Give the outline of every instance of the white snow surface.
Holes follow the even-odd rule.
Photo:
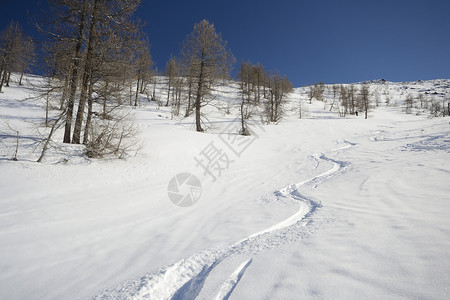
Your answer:
[[[99,160],[84,158],[82,146],[61,144],[62,132],[58,131],[49,153],[41,164],[35,162],[42,147],[37,127],[44,117],[43,103],[37,100],[18,101],[36,93],[30,86],[18,87],[13,83],[0,96],[0,299],[215,299],[437,299],[447,299],[450,292],[450,118],[429,118],[426,113],[406,114],[401,109],[404,98],[399,89],[424,90],[438,88],[440,93],[448,93],[448,80],[439,80],[416,83],[371,83],[371,90],[390,95],[390,106],[384,104],[369,113],[369,119],[352,116],[341,118],[335,112],[325,111],[323,102],[308,103],[306,88],[297,88],[289,97],[289,110],[285,119],[277,125],[262,125],[255,119],[252,136],[237,140],[249,146],[238,155],[231,149],[239,123],[237,107],[228,115],[214,107],[207,108],[210,129],[205,133],[195,133],[192,118],[171,118],[170,110],[143,99],[135,112],[144,145],[139,153],[124,160]],[[167,193],[168,183],[176,175],[185,172],[193,173],[202,183],[201,199],[191,207],[178,207],[170,201]],[[232,161],[213,181],[196,162],[211,143]],[[225,106],[239,96],[231,84],[217,93],[217,103]],[[17,139],[15,130],[19,132],[19,161],[11,161]],[[298,119],[298,100],[302,98],[306,118]],[[40,78],[29,76],[29,82],[39,82]],[[162,83],[157,89],[161,96],[164,91]]]

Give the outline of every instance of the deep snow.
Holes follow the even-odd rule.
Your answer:
[[[254,135],[240,140],[249,146],[237,154],[227,148],[238,124],[236,108],[230,116],[211,107],[208,115],[212,125],[206,135],[192,131],[192,119],[170,119],[170,111],[143,100],[136,116],[145,146],[138,155],[124,160],[92,161],[81,156],[82,147],[57,143],[42,165],[35,163],[39,153],[39,137],[30,121],[39,122],[43,116],[42,104],[34,100],[23,102],[16,101],[34,93],[32,89],[13,86],[0,95],[0,117],[20,134],[19,162],[11,161],[15,141],[13,132],[3,124],[1,128],[0,179],[0,299],[77,299],[81,298],[190,299],[279,299],[324,298],[359,299],[420,298],[447,299],[450,273],[450,204],[448,200],[450,176],[450,119],[402,113],[403,88],[426,90],[439,83],[440,92],[446,92],[445,81],[391,84],[380,87],[381,107],[371,112],[368,120],[352,116],[340,119],[335,112],[324,111],[322,102],[307,103],[305,87],[297,89],[290,97],[292,111],[279,125],[253,125]],[[202,182],[202,196],[194,206],[182,208],[175,206],[169,199],[167,191],[169,181],[182,171],[195,174]],[[229,166],[213,179],[198,164],[201,153],[212,143],[229,157]],[[225,103],[237,95],[231,86],[219,92],[219,102]],[[298,120],[296,110],[300,97],[308,118]],[[385,89],[399,107],[385,107]]]

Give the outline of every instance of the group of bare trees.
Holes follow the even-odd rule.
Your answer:
[[[286,76],[282,76],[277,72],[267,72],[261,64],[253,65],[247,62],[242,62],[238,71],[239,88],[241,96],[240,104],[241,134],[248,136],[249,132],[245,124],[245,120],[249,119],[255,112],[258,108],[262,107],[262,111],[261,118],[268,123],[272,122],[276,123],[280,121],[284,114],[285,95],[289,94],[293,89],[292,84]]]
[[[373,106],[374,94],[370,92],[369,85],[365,84],[356,85],[352,84],[345,85],[341,84],[325,85],[322,81],[321,83],[310,86],[308,90],[308,97],[310,104],[313,98],[319,101],[323,101],[325,109],[338,112],[341,117],[344,117],[348,114],[355,115],[359,112],[363,112],[366,119],[368,118],[368,113]]]
[[[277,72],[270,74],[268,83],[269,83],[268,87],[269,91],[268,101],[266,102],[265,109],[266,121],[276,123],[280,121],[284,115],[285,111],[284,112],[285,96],[293,90],[292,84],[286,76],[282,76]]]
[[[189,116],[191,112],[195,113],[196,130],[200,132],[204,130],[202,126],[202,114],[201,109],[211,101],[213,92],[230,77],[230,72],[235,61],[234,57],[219,33],[216,32],[214,25],[204,20],[194,25],[194,29],[186,38],[183,43],[179,59],[172,58],[166,63],[167,96],[166,107],[172,100],[172,113],[178,116],[183,98],[186,106],[185,117]],[[262,106],[265,114],[265,122],[278,122],[282,117],[284,112],[283,107],[285,95],[292,91],[292,85],[288,79],[276,73],[268,73],[260,64],[254,65],[243,62],[239,70],[238,78],[241,94],[240,108],[242,124],[241,134],[249,134],[243,121],[251,117],[254,106]]]
[[[167,97],[165,107],[172,103],[172,115],[178,116],[181,110],[182,101],[186,104],[186,108],[184,116],[188,117],[191,113],[195,113],[196,130],[200,132],[204,131],[202,124],[202,115],[201,108],[207,105],[211,100],[211,94],[217,87],[220,82],[222,82],[230,77],[230,72],[235,61],[234,57],[230,50],[227,46],[227,42],[222,40],[221,34],[216,32],[215,25],[206,20],[203,20],[194,25],[193,31],[185,38],[178,58],[171,57],[166,66],[165,73],[167,84]]]
[[[247,62],[242,62],[239,69],[238,78],[240,85],[241,94],[244,95],[248,102],[259,103],[261,99],[266,97],[267,89],[270,83],[270,73],[267,72],[261,64],[252,65],[251,63]]]
[[[381,104],[380,94],[384,94],[385,100],[385,104],[389,106],[398,106],[397,102],[392,102],[387,87],[384,85],[384,91],[380,91],[380,87],[376,85],[370,85],[364,82],[363,84],[333,85],[326,86],[321,89],[319,83],[309,87],[308,94],[309,99],[315,98],[324,102],[324,107],[329,107],[329,111],[337,111],[342,118],[349,114],[364,113],[364,116],[367,120],[369,111]],[[433,117],[441,117],[450,116],[450,104],[449,97],[437,92],[431,93],[415,92],[415,94],[408,93],[406,96],[401,92],[402,99],[400,99],[405,113],[410,114],[414,112],[418,114],[427,113]]]
[[[314,83],[314,85],[310,86],[308,92],[309,103],[311,104],[312,103],[312,99],[314,99],[318,101],[323,101],[323,95],[325,91],[326,87],[323,81],[319,83]]]
[[[405,113],[410,114],[415,110],[419,113],[428,112],[430,116],[435,117],[443,117],[450,116],[450,97],[448,96],[446,97],[443,95],[434,94],[430,95],[420,93],[415,96],[409,94],[406,96],[404,109]]]
[[[129,112],[120,109],[123,105],[138,106],[139,93],[144,93],[148,83],[151,79],[153,62],[150,53],[148,40],[142,31],[140,22],[134,19],[133,14],[142,0],[118,0],[114,1],[98,0],[50,0],[49,23],[38,26],[47,41],[44,45],[48,75],[52,80],[52,86],[50,90],[58,95],[62,117],[56,119],[64,121],[64,143],[85,144],[89,156],[102,156],[112,154],[120,156],[135,142],[130,141],[136,134]],[[129,102],[125,97],[128,91]]]
[[[127,106],[139,107],[140,94],[150,95],[146,90],[150,82],[154,84],[152,100],[155,99],[156,79],[148,40],[142,29],[142,24],[132,16],[143,0],[49,0],[49,10],[44,22],[37,22],[37,28],[42,35],[40,67],[46,72],[44,83],[40,85],[46,109],[46,127],[50,127],[49,134],[44,140],[44,149],[39,161],[41,161],[54,133],[60,128],[64,128],[63,143],[82,144],[86,146],[88,156],[100,157],[112,154],[120,157],[135,143],[136,129]],[[202,108],[214,99],[214,93],[221,84],[228,84],[231,70],[236,60],[214,25],[205,19],[194,25],[193,31],[183,41],[179,57],[170,59],[166,65],[167,97],[164,105],[172,107],[172,115],[179,115],[184,104],[184,117],[195,114],[196,131],[204,132]],[[292,85],[288,79],[276,73],[269,73],[262,66],[243,63],[239,75],[243,101],[240,107],[242,122],[251,117],[251,106],[261,106],[266,122],[277,122],[282,118],[285,95],[292,90]],[[4,82],[7,86],[12,72],[24,74],[33,57],[33,41],[25,36],[17,23],[12,22],[0,35],[0,92]],[[249,134],[243,124],[242,134]]]
[[[24,74],[32,64],[34,57],[34,44],[32,39],[24,34],[20,25],[16,22],[12,21],[0,34],[0,93],[2,90],[3,86],[9,87],[12,72],[20,73],[19,85],[22,85],[22,79]]]

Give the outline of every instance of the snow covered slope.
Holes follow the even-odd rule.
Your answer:
[[[82,147],[56,142],[42,165],[34,162],[39,154],[39,137],[34,124],[43,120],[42,103],[34,100],[23,102],[16,101],[34,93],[32,89],[12,86],[0,95],[0,119],[9,123],[0,125],[0,299],[295,299],[304,298],[379,299],[418,298],[447,299],[450,270],[450,200],[450,129],[449,118],[429,118],[429,113],[405,114],[402,109],[405,98],[399,89],[406,88],[448,94],[448,80],[420,83],[390,83],[380,88],[380,107],[369,113],[369,118],[350,116],[343,118],[325,108],[323,102],[307,101],[307,88],[297,88],[290,97],[288,117],[277,125],[262,125],[254,121],[252,136],[237,140],[238,110],[232,107],[229,115],[212,107],[208,111],[210,126],[208,133],[194,133],[192,118],[171,120],[169,110],[141,98],[142,106],[135,111],[145,145],[139,154],[126,160],[92,160],[82,157]],[[191,207],[178,207],[171,202],[167,193],[168,184],[174,176],[184,172],[192,173],[200,179],[202,187],[200,200]],[[214,178],[204,172],[198,162],[206,151],[215,149],[227,156],[228,162]],[[216,100],[224,106],[237,95],[231,86],[220,91]],[[14,153],[17,130],[20,144],[17,162],[9,160]],[[298,100],[302,99],[307,118],[298,119]],[[372,82],[372,92],[383,84]]]

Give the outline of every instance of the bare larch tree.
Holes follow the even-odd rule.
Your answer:
[[[205,105],[205,97],[209,95],[214,84],[218,79],[222,79],[228,76],[232,66],[235,60],[225,41],[222,40],[221,34],[216,32],[214,25],[205,20],[203,20],[194,25],[193,31],[187,36],[182,45],[181,56],[182,61],[189,66],[195,85],[195,101],[194,105],[195,109],[196,131],[200,132],[204,131],[201,125],[201,107]]]

